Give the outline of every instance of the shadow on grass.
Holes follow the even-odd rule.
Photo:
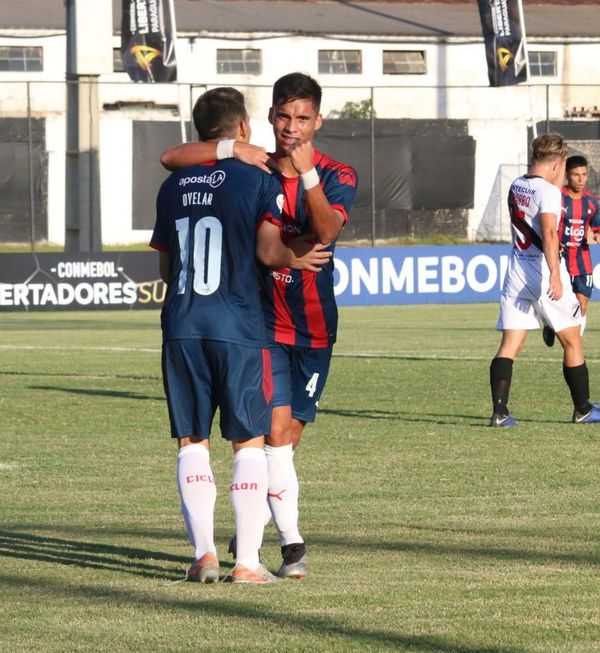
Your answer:
[[[351,626],[341,618],[338,624],[333,617],[312,616],[295,612],[287,612],[270,606],[277,605],[273,592],[288,591],[290,582],[258,588],[221,585],[197,588],[201,591],[192,599],[166,598],[158,592],[134,591],[90,584],[76,586],[53,580],[51,586],[49,579],[0,573],[0,579],[4,587],[32,590],[41,595],[47,594],[50,600],[60,597],[95,602],[104,601],[119,606],[125,605],[154,612],[163,609],[175,611],[178,615],[187,613],[196,618],[225,618],[230,623],[238,623],[243,620],[256,627],[261,627],[267,632],[277,629],[279,633],[299,634],[309,632],[317,636],[326,636],[339,638],[347,644],[349,650],[359,650],[357,646],[385,646],[402,650],[427,651],[434,653],[516,653],[520,650],[513,647],[503,647],[461,644],[441,637],[426,635],[405,635],[396,632],[371,630]],[[266,604],[258,596],[253,603],[247,591],[269,592],[271,600]],[[219,588],[231,590],[226,598],[215,598]],[[323,642],[323,651],[332,643]],[[204,637],[204,633],[198,629],[198,637]],[[210,601],[199,599],[210,595]]]
[[[191,558],[156,551],[46,536],[14,531],[0,530],[0,557],[7,557],[36,560],[43,562],[127,573],[157,579],[174,580],[182,577]],[[528,564],[560,564],[590,566],[600,565],[600,552],[591,551],[582,553],[556,551],[472,543],[432,542],[415,540],[406,532],[395,541],[366,538],[338,538],[330,533],[311,533],[307,538],[308,546],[328,550],[327,555],[333,555],[331,549],[339,548],[343,550],[363,550],[366,556],[371,551],[379,552],[386,551],[398,553],[472,560],[476,558],[501,562],[524,562]],[[479,537],[494,538],[494,529],[452,528],[441,528],[400,523],[398,527],[406,531],[429,532],[434,536],[444,533],[460,533],[467,537]],[[166,539],[176,539],[181,536],[172,532],[115,529],[114,536],[159,537]],[[221,552],[225,551],[225,546],[230,534],[229,530],[217,529],[215,536],[217,543],[221,542]],[[263,549],[271,548],[273,544],[270,532],[267,528]],[[524,533],[519,532],[514,534],[539,538],[543,536],[535,531]],[[234,564],[221,557],[221,568],[231,568]],[[506,527],[498,530],[498,537],[507,536]],[[37,526],[38,530],[51,530],[51,527]],[[97,531],[85,530],[92,537]],[[61,533],[69,529],[61,526]]]
[[[367,409],[363,410],[357,409],[335,409],[319,408],[319,414],[336,416],[377,420],[394,420],[415,423],[432,423],[442,425],[453,425],[462,424],[461,420],[479,420],[476,422],[467,426],[479,427],[483,426],[489,427],[490,417],[479,414],[437,413],[427,413],[415,411],[391,411]],[[560,420],[546,419],[517,418],[519,423],[538,424],[572,424],[570,419],[564,421]]]
[[[94,396],[117,397],[127,399],[164,401],[164,396],[152,396],[129,391],[106,390],[96,389],[70,388],[53,386],[35,385],[31,385],[27,388],[34,390],[41,390],[61,392],[81,395]]]
[[[338,538],[330,535],[312,534],[306,537],[307,545],[322,546],[323,548],[338,547],[342,549],[364,549],[367,556],[370,550],[379,552],[384,551],[432,556],[450,557],[465,560],[471,560],[475,558],[488,559],[498,562],[522,562],[541,565],[561,563],[569,565],[579,565],[583,566],[600,565],[600,552],[576,553],[511,547],[491,546],[485,543],[479,544],[440,542],[413,541],[405,534],[396,541],[382,540]],[[466,536],[479,536],[481,531],[466,529],[461,531]],[[432,534],[443,532],[454,532],[450,529],[430,528]],[[498,537],[506,536],[506,528],[498,529]],[[493,537],[493,532],[485,531],[486,537]],[[595,547],[595,543],[589,542],[589,548]],[[421,530],[429,530],[425,526]],[[544,537],[538,533],[538,538]],[[539,545],[543,546],[544,540]]]
[[[0,530],[0,557],[7,557],[32,560],[64,565],[127,573],[150,578],[167,579],[180,578],[189,563],[189,559],[161,552],[75,540],[35,535],[29,533]]]

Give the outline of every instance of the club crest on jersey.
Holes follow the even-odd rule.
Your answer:
[[[216,170],[208,175],[192,176],[184,177],[179,180],[179,185],[184,187],[190,184],[207,184],[212,188],[216,188],[224,182],[227,174],[221,170]]]

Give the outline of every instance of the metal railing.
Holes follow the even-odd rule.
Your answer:
[[[373,243],[382,239],[442,233],[474,239],[492,190],[500,164],[523,166],[527,163],[527,145],[534,131],[546,131],[568,127],[570,141],[591,143],[592,165],[590,183],[592,190],[598,192],[598,170],[593,142],[600,139],[600,89],[595,85],[538,84],[499,88],[472,86],[323,86],[322,112],[327,122],[335,120],[346,106],[366,104],[374,110],[363,122],[369,137],[361,154],[363,173],[361,184],[361,229],[352,236]],[[69,122],[81,120],[81,115],[68,115],[67,86],[76,82],[30,81],[4,82],[0,82],[0,152],[3,170],[12,170],[12,177],[0,181],[0,242],[27,242],[32,250],[44,241],[64,242],[66,197],[65,162],[70,152],[65,141]],[[100,137],[100,182],[102,189],[102,243],[113,244],[147,240],[147,230],[131,228],[132,204],[126,161],[130,161],[133,144],[126,139],[134,121],[172,123],[176,131],[173,141],[193,138],[192,109],[197,96],[215,84],[166,84],[146,85],[123,82],[97,82],[95,104],[85,112],[85,120],[97,120]],[[415,138],[441,130],[461,129],[475,141],[474,194],[470,205],[454,210],[455,220],[443,214],[449,207],[393,207],[384,216],[378,202],[380,171],[376,164],[382,140],[378,130],[389,121],[414,121]],[[266,119],[271,99],[271,86],[237,85],[245,94],[259,144],[269,147],[269,128]],[[131,224],[129,229],[106,228],[113,220]],[[119,215],[113,215],[116,196],[121,197]],[[78,180],[78,184],[93,183],[92,177]],[[115,180],[116,166],[124,172]],[[424,210],[432,210],[431,217],[421,215]],[[84,143],[79,153],[90,151]]]

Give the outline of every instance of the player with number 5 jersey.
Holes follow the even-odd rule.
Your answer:
[[[507,408],[514,361],[524,345],[529,330],[538,329],[543,322],[554,329],[563,349],[563,374],[570,391],[574,409],[572,422],[581,423],[600,422],[600,408],[589,401],[589,380],[580,331],[580,307],[571,287],[569,276],[563,260],[559,257],[558,222],[561,212],[561,186],[564,177],[567,154],[567,145],[559,134],[545,134],[532,141],[532,163],[528,174],[518,177],[510,187],[508,201],[511,220],[513,247],[502,291],[497,329],[503,331],[499,349],[490,366],[490,379],[493,407],[493,412],[490,425],[494,427],[514,426],[516,421]]]

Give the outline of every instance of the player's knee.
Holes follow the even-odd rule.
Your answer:
[[[209,444],[208,440],[194,436],[186,436],[184,437],[178,438],[178,448],[180,449],[186,446],[193,444],[202,444],[208,448]]]
[[[265,443],[269,445],[275,447],[286,446],[292,442],[291,433],[290,429],[276,428],[272,428],[270,434],[265,437]]]
[[[291,422],[287,420],[272,419],[271,429],[270,433],[266,436],[265,441],[269,446],[279,447],[280,446],[286,446],[292,442],[292,437]]]
[[[292,425],[291,410],[289,406],[283,406],[279,407],[274,407],[272,411],[271,427],[270,432],[266,437],[265,442],[271,446],[284,446],[290,444],[292,440]]]
[[[294,419],[292,422],[291,431],[291,440],[294,450],[297,447],[301,439],[306,422]]]
[[[575,354],[575,355],[579,354],[583,357],[583,342],[580,333],[580,326],[575,326],[562,330],[556,334],[559,341],[566,353]]]

